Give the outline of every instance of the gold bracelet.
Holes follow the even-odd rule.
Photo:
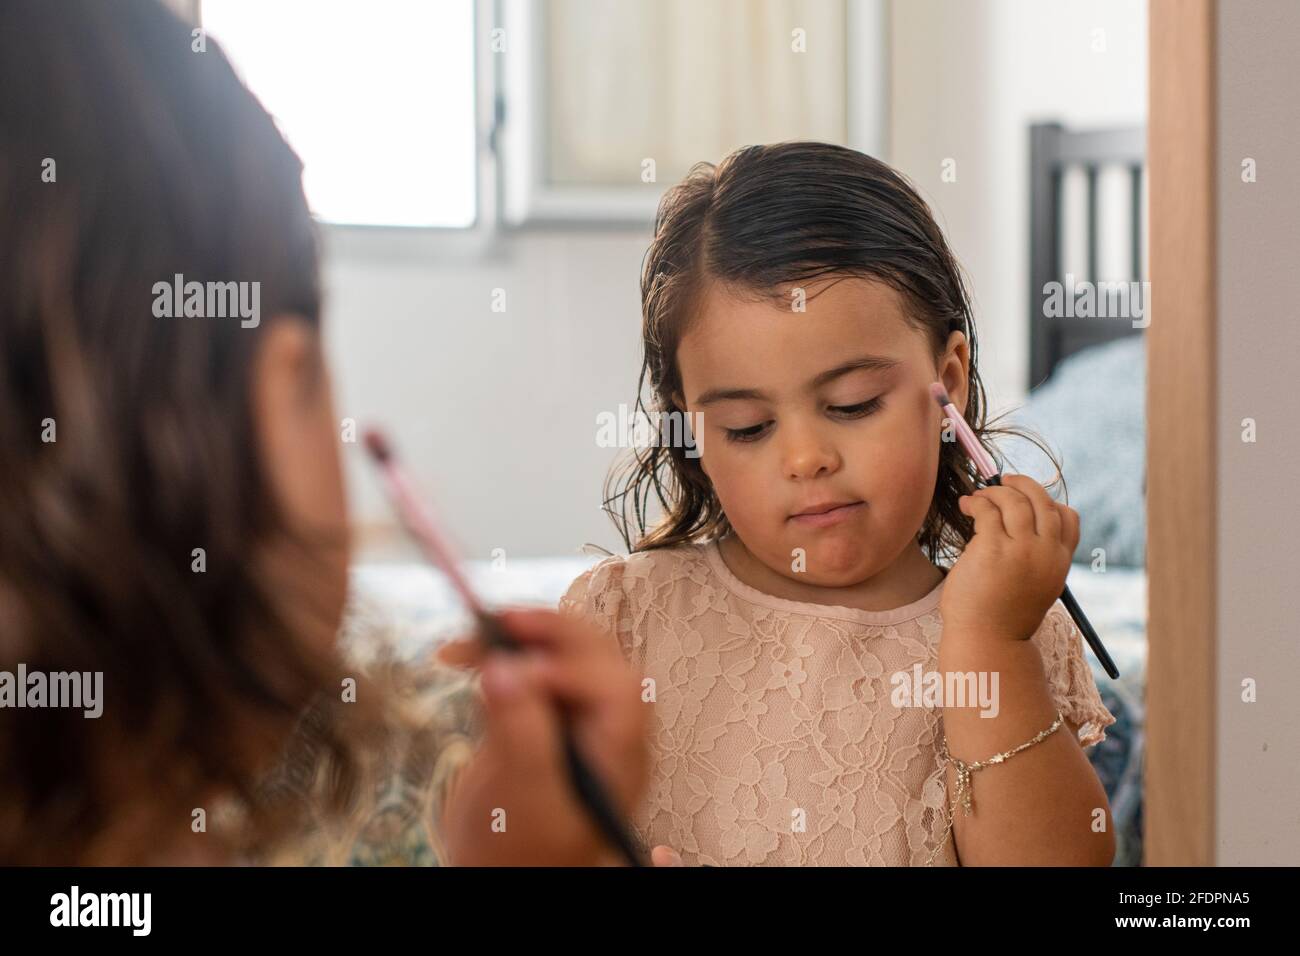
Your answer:
[[[968,764],[950,755],[947,749],[946,733],[941,739],[939,747],[939,760],[955,765],[957,775],[957,792],[951,804],[948,822],[945,828],[944,833],[931,853],[926,865],[930,866],[938,851],[946,842],[953,825],[957,803],[961,802],[968,817],[972,811],[972,795],[971,774],[975,771],[1001,763],[1018,753],[1040,742],[1059,728],[1064,720],[1062,712],[1058,709],[1056,717],[1051,725],[1037,734],[1031,739],[1009,751],[997,754],[989,758]]]

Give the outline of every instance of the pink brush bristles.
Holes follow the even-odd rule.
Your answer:
[[[444,573],[467,606],[478,617],[486,616],[486,611],[461,571],[453,550],[421,503],[405,474],[395,460],[390,444],[380,431],[372,429],[364,434],[365,447],[377,464],[399,518],[430,561]]]
[[[942,385],[936,381],[930,385],[929,390],[946,415],[953,423],[959,441],[974,464],[980,476],[987,481],[997,476],[998,472],[996,465],[980,443],[972,430],[953,404]]]

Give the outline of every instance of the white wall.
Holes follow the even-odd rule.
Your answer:
[[[1295,371],[1300,361],[1293,311],[1300,296],[1300,229],[1300,195],[1295,186],[1300,177],[1300,71],[1294,45],[1300,33],[1300,7],[1289,0],[1235,0],[1219,4],[1217,15],[1217,217],[1218,478],[1217,483],[1217,772],[1216,866],[1295,866],[1300,857],[1300,712],[1295,703],[1300,687],[1300,646],[1296,639],[1300,594],[1295,585],[1300,514],[1293,501],[1300,462],[1292,413]],[[1257,181],[1242,182],[1240,164],[1248,156],[1257,162]],[[1244,703],[1242,681],[1248,678],[1257,682],[1257,700]],[[1256,441],[1243,442],[1242,419],[1256,421]]]
[[[498,547],[509,557],[572,553],[589,540],[612,550],[619,541],[608,519],[598,511],[605,474],[617,451],[596,446],[596,414],[634,401],[640,351],[639,268],[649,231],[522,234],[502,240],[497,250],[482,257],[423,251],[416,238],[375,244],[380,251],[327,255],[325,275],[327,333],[339,416],[388,425],[414,476],[437,504],[467,555],[486,558]],[[372,476],[353,447],[348,481],[359,525],[388,521],[389,514]],[[494,288],[505,289],[505,313],[491,311]]]

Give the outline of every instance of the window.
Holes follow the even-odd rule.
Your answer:
[[[697,160],[717,161],[740,145],[808,138],[841,143],[878,155],[883,153],[886,110],[885,4],[878,0],[501,0],[498,9],[505,48],[499,58],[503,216],[506,222],[587,221],[649,222],[664,187],[680,179]]]
[[[474,80],[475,12],[473,0],[366,0],[365,4],[336,0],[202,0],[201,13],[204,30],[222,46],[237,72],[262,102],[304,163],[304,191],[313,212],[322,222],[381,226],[470,227],[477,220],[478,170]]]

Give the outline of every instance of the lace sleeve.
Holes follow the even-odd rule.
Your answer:
[[[559,602],[560,612],[578,614],[590,620],[603,630],[616,636],[624,655],[630,657],[637,642],[634,635],[631,608],[625,589],[626,559],[616,555],[601,561],[575,579]]]
[[[1078,726],[1078,739],[1081,746],[1088,747],[1105,739],[1105,728],[1117,721],[1103,703],[1095,683],[1092,670],[1085,656],[1084,637],[1059,599],[1049,611],[1032,639],[1039,648],[1052,699],[1065,717]]]

